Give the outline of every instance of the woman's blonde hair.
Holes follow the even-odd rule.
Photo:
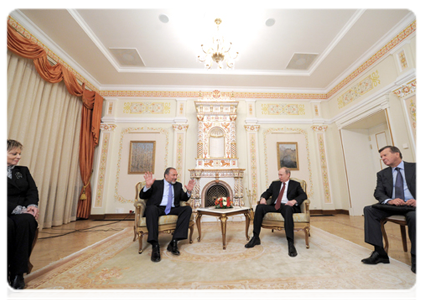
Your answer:
[[[19,142],[15,140],[9,139],[7,141],[7,151],[9,151],[15,148],[22,149],[23,147],[23,145]]]

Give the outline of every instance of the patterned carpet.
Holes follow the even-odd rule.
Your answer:
[[[201,243],[195,239],[193,244],[183,241],[179,243],[180,256],[175,256],[165,250],[171,236],[164,234],[160,236],[162,262],[156,263],[150,262],[151,246],[145,242],[143,254],[138,254],[138,242],[132,242],[133,234],[132,228],[128,228],[98,243],[35,272],[26,277],[27,289],[219,289],[289,289],[293,290],[320,289],[411,289],[417,280],[407,264],[391,259],[391,264],[382,264],[371,266],[362,264],[360,260],[370,254],[369,250],[314,227],[311,229],[310,249],[305,248],[303,233],[296,233],[296,247],[299,255],[294,258],[289,257],[284,233],[262,230],[260,245],[248,250],[244,246],[246,242],[243,222],[228,223],[227,234],[227,249],[223,250],[219,223],[203,223],[202,230],[203,235]]]

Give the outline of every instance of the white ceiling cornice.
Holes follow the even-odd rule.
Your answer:
[[[177,86],[169,86],[165,87],[161,86],[133,86],[111,85],[102,85],[100,91],[113,91],[118,90],[133,91],[137,91],[141,90],[146,91],[178,91],[188,91],[196,92],[201,91],[203,92],[208,91],[217,90],[221,92],[233,92],[256,93],[286,93],[301,94],[299,93],[308,94],[325,94],[325,90],[321,89],[300,88],[270,88],[252,87],[248,88],[230,87],[225,86],[223,87],[216,86],[212,88],[210,86],[206,86],[190,88]]]

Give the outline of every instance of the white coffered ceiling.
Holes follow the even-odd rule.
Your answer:
[[[215,89],[226,90],[290,92],[326,92],[367,60],[415,20],[415,15],[408,9],[256,9],[229,10],[193,9],[24,9],[11,11],[11,16],[84,77],[101,90],[155,89],[160,90],[179,89],[184,90]],[[218,17],[222,19],[221,30],[227,40],[233,42],[233,48],[240,53],[234,70],[208,70],[196,59],[201,51],[201,44],[210,42],[215,25],[213,20]],[[296,53],[317,55],[307,70],[287,69],[288,64]],[[115,54],[131,59],[139,55],[140,59],[131,66],[123,66],[125,60]],[[274,25],[269,27],[265,24],[268,19],[274,19]],[[162,22],[163,15],[169,19],[167,23]],[[131,51],[126,53],[123,49]]]

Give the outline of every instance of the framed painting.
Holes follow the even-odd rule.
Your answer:
[[[128,174],[142,174],[146,172],[150,172],[154,174],[155,152],[156,141],[131,141],[130,144],[129,161],[128,170]]]
[[[278,142],[277,145],[277,152],[278,170],[283,167],[287,167],[291,170],[299,170],[298,148],[298,146],[297,142]]]

